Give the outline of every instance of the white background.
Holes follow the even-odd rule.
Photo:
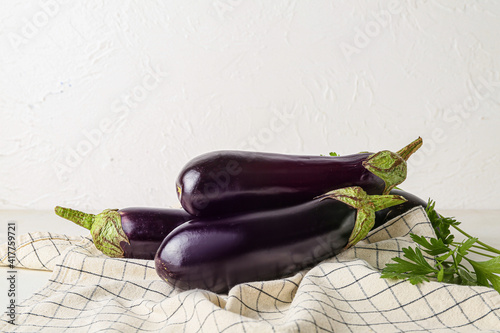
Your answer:
[[[335,151],[342,155],[364,151],[397,150],[420,136],[425,140],[422,150],[411,158],[408,179],[401,187],[426,199],[431,196],[442,209],[500,209],[499,142],[500,120],[500,1],[244,1],[240,0],[180,1],[22,1],[0,1],[0,209],[51,210],[56,204],[91,211],[132,206],[178,206],[174,182],[179,171],[188,160],[204,152],[221,149],[239,149],[314,155]]]

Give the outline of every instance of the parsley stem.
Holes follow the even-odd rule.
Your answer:
[[[500,254],[500,250],[499,250],[488,245],[478,240],[476,242],[484,247],[484,249],[497,254]],[[455,225],[450,225],[452,226],[458,231],[467,237],[471,238],[473,237]]]
[[[482,250],[490,251],[488,250],[490,249],[483,247],[485,246],[477,245],[472,245],[472,247]]]
[[[496,258],[496,257],[491,255],[482,253],[474,250],[468,249],[468,252],[470,252],[481,255],[487,257],[492,258]]]
[[[470,249],[467,251],[471,252],[484,256],[491,258],[496,258],[496,256],[494,256],[476,251]],[[471,247],[482,250],[487,251],[488,251],[488,249],[482,246],[476,245],[472,245]],[[450,244],[456,247],[458,247],[463,244],[462,243],[456,242],[453,242]]]
[[[462,268],[468,272],[470,273],[470,272],[469,268],[468,268],[462,264],[457,265]]]

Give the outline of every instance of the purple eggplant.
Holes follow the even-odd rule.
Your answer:
[[[173,286],[183,289],[201,288],[220,293],[225,292],[234,285],[245,282],[281,278],[318,263],[351,246],[364,237],[373,226],[375,211],[404,202],[403,198],[393,195],[368,195],[359,187],[351,187],[332,191],[309,201],[295,206],[223,217],[199,217],[183,224],[172,231],[162,243],[155,257],[155,267],[159,276]]]
[[[395,186],[399,184],[406,178],[407,170],[406,160],[422,145],[422,139],[419,138],[396,153],[385,151],[374,153],[362,153],[344,156],[302,156],[256,152],[234,151],[215,151],[197,157],[187,163],[178,176],[176,183],[178,197],[183,208],[193,216],[217,216],[285,207],[302,203],[331,190],[353,186],[360,186],[369,194],[386,194]]]
[[[90,230],[95,246],[103,253],[111,257],[120,257],[142,259],[153,259],[162,241],[170,232],[183,223],[193,218],[190,214],[181,209],[146,208],[134,207],[122,209],[108,209],[97,215],[84,213],[76,210],[57,206],[55,209],[56,214]]]
[[[392,189],[389,194],[398,195],[406,199],[406,202],[377,211],[375,215],[375,220],[374,229],[382,225],[396,217],[401,215],[414,208],[420,206],[425,209],[427,206],[427,202],[413,194],[402,190]]]

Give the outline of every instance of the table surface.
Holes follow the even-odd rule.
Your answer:
[[[0,211],[0,219],[2,227],[0,230],[0,244],[6,242],[7,238],[7,223],[15,220],[17,229],[15,235],[20,235],[28,232],[47,231],[58,234],[87,236],[90,233],[85,229],[61,218],[57,216],[51,211],[33,211],[11,210]],[[483,242],[496,248],[500,248],[500,210],[439,210],[440,214],[444,216],[452,216],[462,223],[461,228],[472,236],[477,237]],[[17,304],[30,297],[35,292],[43,288],[51,276],[52,272],[21,269],[17,269]],[[7,267],[0,267],[0,308],[6,306],[8,301],[7,290]],[[464,239],[458,232],[453,232],[458,240]]]

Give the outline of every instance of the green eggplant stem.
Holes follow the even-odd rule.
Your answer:
[[[414,141],[397,152],[397,154],[401,157],[406,161],[408,161],[408,158],[414,153],[422,146],[423,142],[422,138],[420,137]]]
[[[55,213],[59,216],[66,219],[71,221],[89,230],[90,230],[94,222],[95,216],[94,214],[90,214],[69,208],[59,207],[61,206],[55,206]]]

